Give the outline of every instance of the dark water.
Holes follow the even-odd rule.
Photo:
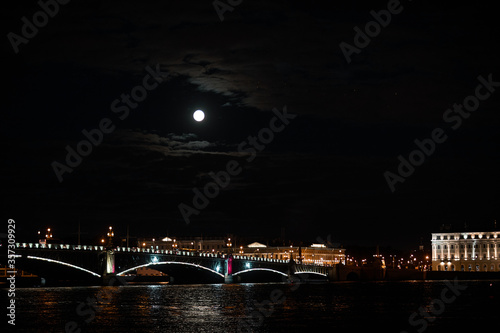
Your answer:
[[[432,307],[433,299],[442,299],[443,291],[448,289],[444,281],[410,282],[344,282],[313,284],[289,284],[285,283],[214,285],[133,285],[118,287],[71,287],[17,289],[16,294],[16,324],[14,332],[65,332],[65,325],[73,327],[74,332],[130,332],[238,332],[238,328],[244,332],[353,332],[357,331],[394,332],[408,331],[447,332],[481,331],[491,324],[497,332],[500,313],[500,281],[458,281],[460,295],[456,296],[452,291],[446,291],[447,303],[437,301]],[[414,326],[410,325],[408,318],[420,308],[434,310],[439,314],[418,315],[414,320],[421,320]],[[95,307],[91,308],[84,302],[97,298]],[[6,293],[2,292],[3,304],[7,304]],[[4,315],[2,326],[7,322]],[[445,304],[441,310],[438,304]],[[262,304],[260,311],[257,303]]]

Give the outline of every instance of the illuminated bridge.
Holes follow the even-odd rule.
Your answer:
[[[155,250],[147,248],[123,247],[112,247],[60,244],[16,243],[16,268],[35,274],[41,277],[59,279],[66,277],[70,279],[86,280],[102,283],[111,277],[118,276],[126,277],[134,274],[136,269],[143,267],[148,267],[162,272],[169,275],[171,282],[190,283],[219,283],[269,281],[289,281],[296,277],[311,279],[337,280],[342,279],[343,265],[325,266],[299,264],[293,260],[268,259],[234,255],[207,253],[177,250]]]

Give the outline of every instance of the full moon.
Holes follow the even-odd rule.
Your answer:
[[[196,110],[193,114],[193,118],[198,122],[204,121],[203,120],[205,117],[205,115],[203,111],[201,110]]]

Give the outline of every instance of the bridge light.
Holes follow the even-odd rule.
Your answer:
[[[216,268],[216,271],[219,272],[220,270],[220,266],[219,264]]]
[[[157,263],[158,262],[158,258],[156,256],[152,258],[152,263]]]
[[[250,263],[247,262],[245,265],[245,266],[248,270],[251,266]]]

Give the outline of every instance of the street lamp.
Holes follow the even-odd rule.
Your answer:
[[[53,238],[52,231],[51,233],[51,228],[47,228],[45,236],[46,240],[48,240],[52,238]]]
[[[112,246],[112,239],[114,236],[114,232],[112,226],[109,226],[107,234],[108,240],[108,246]]]
[[[228,249],[227,251],[229,255],[230,251],[231,253],[232,241],[231,243],[231,238],[228,238],[226,245]]]

